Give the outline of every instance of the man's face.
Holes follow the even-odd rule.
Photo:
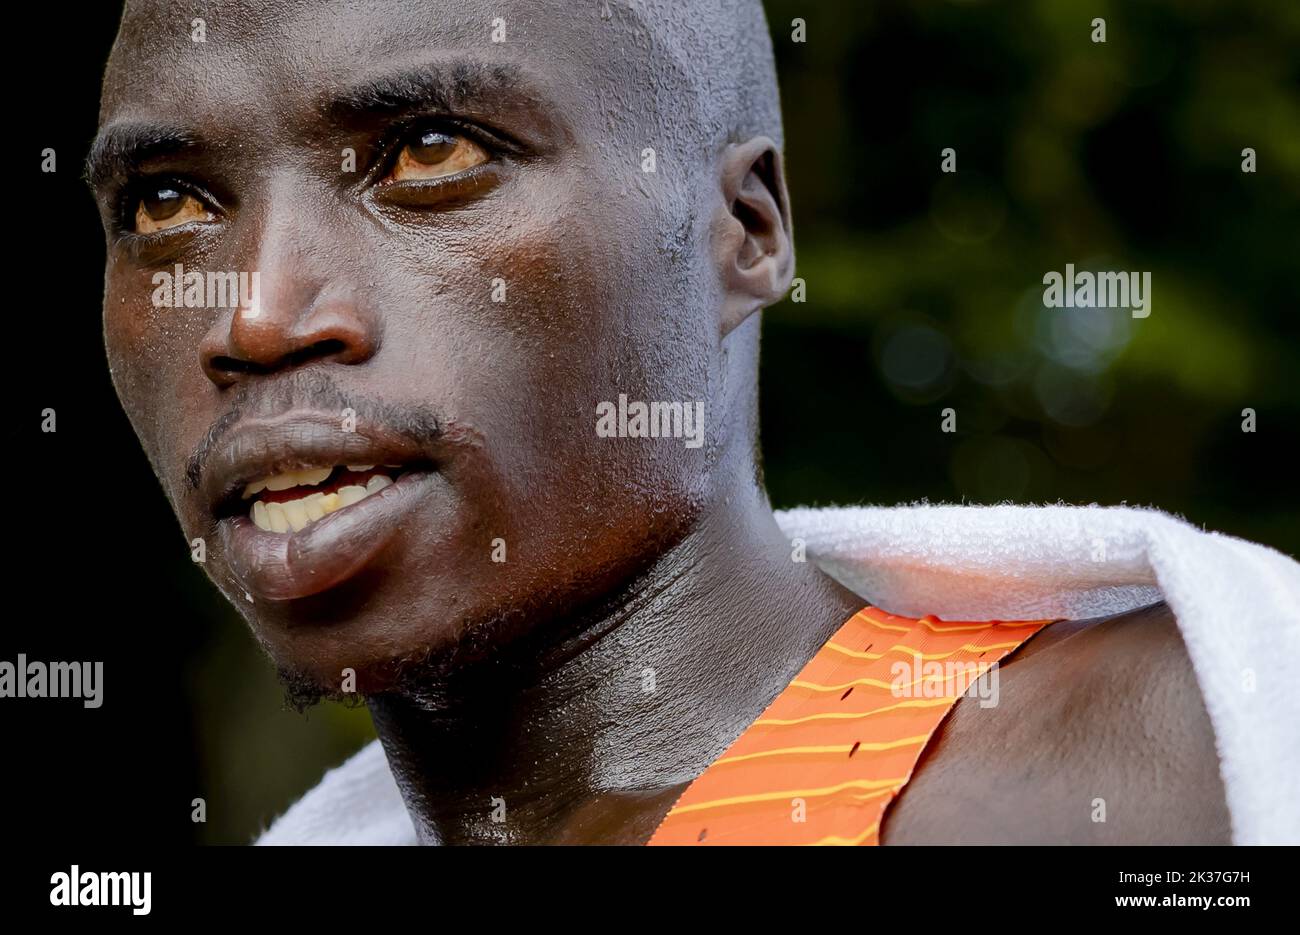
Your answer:
[[[623,17],[601,18],[599,4],[429,2],[369,3],[218,3],[191,14],[168,4],[130,4],[106,77],[98,152],[114,157],[95,182],[108,234],[104,328],[115,387],[189,539],[205,538],[208,571],[279,664],[335,688],[346,666],[357,671],[362,692],[384,688],[392,661],[530,629],[602,595],[680,538],[707,498],[707,443],[598,437],[595,406],[605,400],[710,400],[718,378],[717,281],[701,246],[717,197],[706,166],[682,165],[652,115],[667,106],[644,65],[628,64],[638,28]],[[159,307],[159,278],[183,271],[259,273],[257,298],[236,308]],[[288,503],[314,491],[322,496],[296,532]],[[243,496],[268,477],[276,487],[297,478],[297,487]],[[659,149],[657,173],[643,171],[645,148]],[[277,510],[291,528],[277,532]]]

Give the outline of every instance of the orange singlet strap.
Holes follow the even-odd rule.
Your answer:
[[[743,844],[804,845],[876,845],[885,811],[909,779],[928,741],[959,697],[970,689],[984,696],[997,673],[979,686],[974,683],[995,663],[1018,648],[1052,620],[968,622],[942,621],[932,615],[917,619],[895,616],[869,605],[847,621],[740,737],[685,790],[651,838],[648,845]]]

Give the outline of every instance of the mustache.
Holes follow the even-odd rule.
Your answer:
[[[358,423],[383,425],[390,432],[403,436],[423,448],[444,436],[445,424],[429,407],[401,405],[344,392],[328,373],[305,371],[288,375],[270,384],[245,384],[236,390],[228,411],[211,426],[186,463],[185,476],[192,489],[197,489],[208,462],[226,434],[243,420],[250,418],[271,418],[295,409],[342,412],[348,408],[355,412]]]

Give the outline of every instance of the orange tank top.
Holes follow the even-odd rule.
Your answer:
[[[751,726],[684,791],[651,838],[648,845],[745,844],[802,845],[876,845],[886,810],[909,780],[927,742],[961,695],[969,691],[986,699],[996,688],[996,671],[981,679],[993,664],[1018,648],[1052,620],[1024,621],[950,622],[931,616],[915,619],[897,616],[869,606],[848,619]]]

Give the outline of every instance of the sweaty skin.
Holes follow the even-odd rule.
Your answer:
[[[863,601],[792,555],[772,516],[756,458],[759,312],[786,292],[795,265],[774,84],[761,14],[753,3],[600,5],[511,0],[440,2],[211,2],[181,13],[161,2],[129,2],[104,80],[99,135],[88,168],[108,236],[103,330],[115,388],[188,539],[209,540],[207,572],[287,677],[329,695],[354,671],[422,841],[643,843],[681,790],[729,745]],[[1228,830],[1212,734],[1172,618],[1161,608],[1039,636],[1006,667],[1006,710],[957,707],[885,826],[885,840],[1224,840]],[[250,527],[238,495],[245,482],[286,469],[391,460],[410,470],[395,486],[286,540]],[[631,400],[702,402],[704,442],[599,437],[595,407],[625,394]],[[259,271],[257,308],[155,308],[153,277],[182,263],[186,270]],[[1112,804],[1102,830],[1088,818],[1098,796]],[[192,40],[192,16],[206,18],[206,42]],[[509,819],[489,818],[500,800]],[[490,41],[498,18],[506,41]]]

